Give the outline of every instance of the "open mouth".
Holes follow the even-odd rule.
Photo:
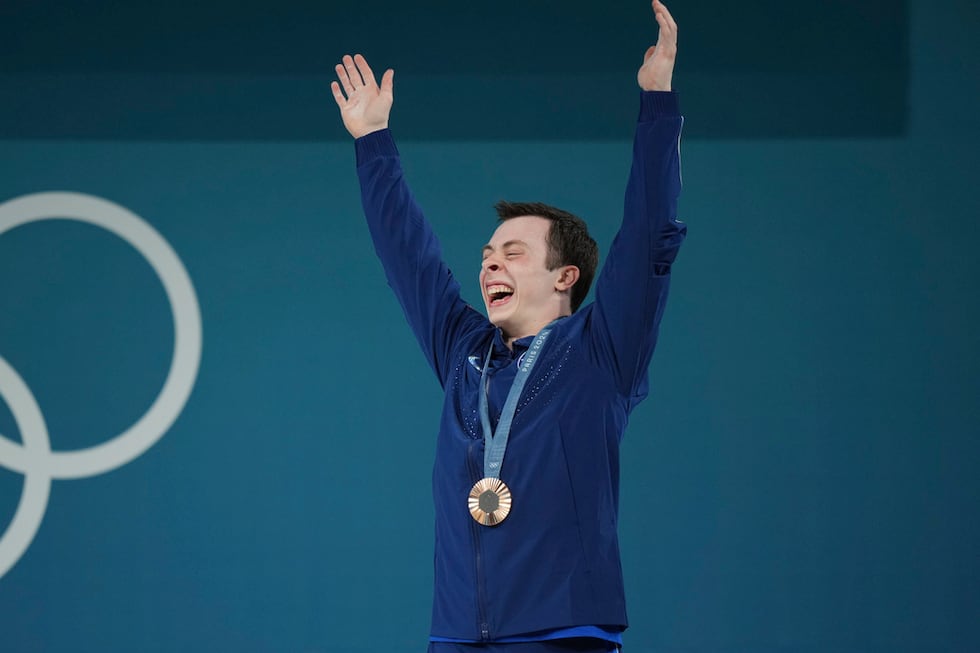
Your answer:
[[[501,284],[495,284],[487,287],[486,291],[489,302],[489,306],[499,306],[507,303],[514,294],[514,290],[508,286]]]

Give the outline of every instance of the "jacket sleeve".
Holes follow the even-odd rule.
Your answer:
[[[388,283],[394,292],[423,352],[443,386],[452,368],[450,357],[457,339],[472,329],[486,323],[486,318],[466,304],[460,297],[460,287],[443,260],[440,245],[406,183],[396,146],[389,130],[385,129],[364,136],[354,141],[363,207],[376,252],[382,263]]]
[[[686,235],[686,225],[677,220],[677,202],[681,187],[680,158],[680,136],[683,120],[679,112],[677,94],[672,92],[642,92],[641,108],[633,146],[633,160],[625,196],[623,223],[614,240],[596,285],[591,327],[592,350],[598,365],[612,374],[619,393],[629,400],[631,406],[647,395],[647,371],[655,345],[668,294],[671,266]]]

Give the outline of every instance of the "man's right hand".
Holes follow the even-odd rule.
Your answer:
[[[362,55],[356,54],[353,58],[347,54],[335,68],[339,82],[331,82],[331,88],[345,126],[354,138],[359,138],[372,132],[387,128],[390,111],[393,103],[393,82],[394,70],[388,69],[384,74],[379,88],[373,72]]]

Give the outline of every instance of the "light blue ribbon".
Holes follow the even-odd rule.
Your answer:
[[[540,331],[523,357],[507,397],[495,431],[491,428],[488,404],[488,371],[494,344],[492,342],[481,375],[479,407],[485,443],[484,468],[484,477],[499,478],[500,470],[506,449],[512,423],[520,396],[533,368],[552,329],[553,322]]]

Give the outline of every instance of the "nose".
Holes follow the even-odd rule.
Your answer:
[[[494,272],[499,271],[501,267],[498,261],[493,254],[489,254],[482,260],[482,267],[484,271],[490,272]]]

